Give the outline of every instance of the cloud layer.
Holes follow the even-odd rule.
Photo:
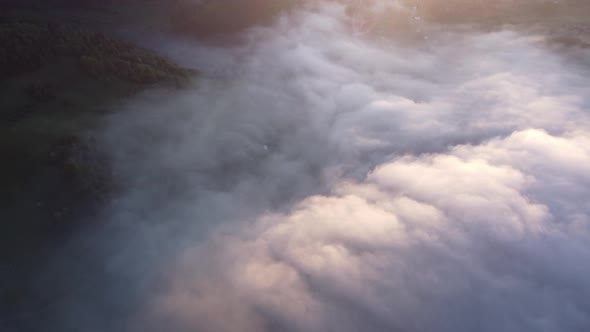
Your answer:
[[[585,331],[590,325],[590,268],[585,264],[590,258],[590,128],[587,72],[544,47],[543,37],[504,31],[486,34],[466,31],[439,31],[423,41],[373,39],[353,33],[342,4],[327,2],[312,10],[303,10],[280,19],[273,27],[249,30],[242,45],[220,48],[171,42],[165,51],[203,69],[204,76],[185,92],[152,91],[120,107],[125,110],[109,118],[101,135],[105,146],[111,147],[116,173],[125,191],[105,214],[106,226],[93,236],[101,263],[92,291],[74,294],[62,308],[63,327],[98,326],[119,330],[175,331]]]

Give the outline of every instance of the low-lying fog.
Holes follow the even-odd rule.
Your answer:
[[[501,29],[488,32],[459,29],[429,29],[426,22],[416,23],[420,38],[384,38],[367,35],[363,24],[352,23],[344,6],[328,0],[319,5],[287,14],[271,26],[248,30],[238,45],[223,46],[175,40],[160,44],[161,51],[201,70],[192,87],[180,91],[150,91],[118,107],[122,110],[107,118],[97,136],[112,153],[114,172],[122,191],[104,213],[102,225],[67,245],[39,278],[39,292],[62,299],[44,312],[46,331],[207,331],[215,332],[300,331],[409,331],[456,332],[589,331],[590,319],[590,70],[570,59],[589,56],[588,50],[570,48],[567,56],[548,47],[543,36]]]

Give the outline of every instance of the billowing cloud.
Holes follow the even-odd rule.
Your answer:
[[[200,315],[203,304],[230,296],[240,303],[241,310],[251,310],[251,323],[269,314],[285,329],[312,331],[340,330],[461,331],[476,329],[487,331],[557,330],[582,331],[590,322],[588,314],[590,285],[586,277],[590,270],[582,263],[590,259],[590,220],[585,201],[590,193],[590,154],[588,133],[556,137],[539,130],[525,130],[475,146],[458,146],[448,153],[400,157],[381,165],[360,183],[342,183],[331,194],[311,196],[293,207],[287,213],[268,213],[235,234],[213,236],[211,252],[219,254],[225,264],[212,272],[214,285],[221,280],[224,286],[216,287],[187,271],[181,274],[172,291],[162,299],[169,314]],[[199,272],[202,265],[192,260],[195,256],[190,250],[183,263]],[[208,319],[195,321],[197,329]],[[233,321],[225,315],[224,324]]]
[[[343,5],[326,1],[310,10],[297,11],[278,20],[274,26],[249,30],[237,47],[215,47],[175,41],[167,44],[165,52],[201,69],[203,76],[186,92],[152,91],[119,107],[123,110],[108,118],[98,136],[111,150],[116,174],[124,190],[105,213],[106,225],[93,236],[103,270],[91,291],[73,295],[63,307],[64,326],[117,326],[146,331],[498,331],[586,331],[590,323],[590,268],[584,263],[590,260],[590,136],[588,79],[581,68],[545,47],[542,36],[506,31],[441,30],[420,41],[382,39],[353,33]],[[71,314],[73,306],[85,316]]]

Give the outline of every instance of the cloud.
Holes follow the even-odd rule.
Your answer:
[[[199,317],[201,307],[229,296],[240,303],[240,311],[251,310],[254,323],[269,313],[284,330],[320,331],[333,330],[356,331],[363,327],[375,326],[370,330],[431,331],[467,331],[475,328],[485,331],[560,330],[581,331],[590,323],[587,298],[590,286],[585,277],[589,272],[582,262],[590,259],[590,248],[585,244],[590,238],[590,220],[585,202],[590,192],[588,133],[557,138],[539,130],[526,130],[479,145],[459,146],[444,154],[399,157],[379,166],[360,183],[342,183],[329,195],[310,196],[284,213],[268,213],[235,233],[213,236],[210,251],[221,255],[222,266],[212,272],[214,285],[221,280],[225,287],[210,287],[209,279],[196,277],[191,273],[180,273],[174,289],[163,298],[171,315],[182,311]],[[202,265],[194,261],[194,253],[189,251],[182,264],[199,271]],[[563,213],[562,197],[576,193],[566,204],[568,213]],[[197,296],[186,298],[188,289],[196,289]],[[195,328],[201,327],[204,319],[195,321]],[[216,326],[215,331],[235,329]],[[224,324],[231,320],[224,315]]]
[[[97,137],[111,151],[116,175],[123,190],[104,214],[104,225],[72,248],[92,246],[95,251],[85,262],[97,262],[91,288],[72,295],[62,307],[59,327],[91,327],[106,330],[181,331],[584,331],[590,324],[590,286],[588,276],[590,209],[585,202],[590,195],[590,124],[588,117],[587,77],[561,55],[548,51],[540,37],[509,31],[492,32],[441,30],[423,41],[372,38],[351,32],[344,6],[330,1],[279,19],[274,26],[247,31],[242,44],[220,47],[175,41],[167,43],[164,51],[200,68],[204,75],[187,91],[151,91],[118,107],[120,111],[108,117]],[[71,273],[67,288],[84,274]],[[65,273],[60,264],[56,275]]]

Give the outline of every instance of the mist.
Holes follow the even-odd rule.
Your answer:
[[[249,28],[233,45],[200,43],[191,40],[152,38],[146,44],[200,71],[190,86],[181,91],[155,88],[117,106],[92,135],[108,153],[119,192],[100,215],[101,223],[65,245],[39,276],[39,294],[61,294],[61,300],[46,310],[39,322],[52,331],[441,331],[587,331],[590,326],[590,179],[590,71],[579,60],[588,56],[588,48],[554,49],[542,34],[507,28],[488,30],[461,27],[444,29],[426,22],[410,26],[406,35],[392,38],[368,34],[351,24],[344,4],[326,1],[286,13],[269,26]]]

